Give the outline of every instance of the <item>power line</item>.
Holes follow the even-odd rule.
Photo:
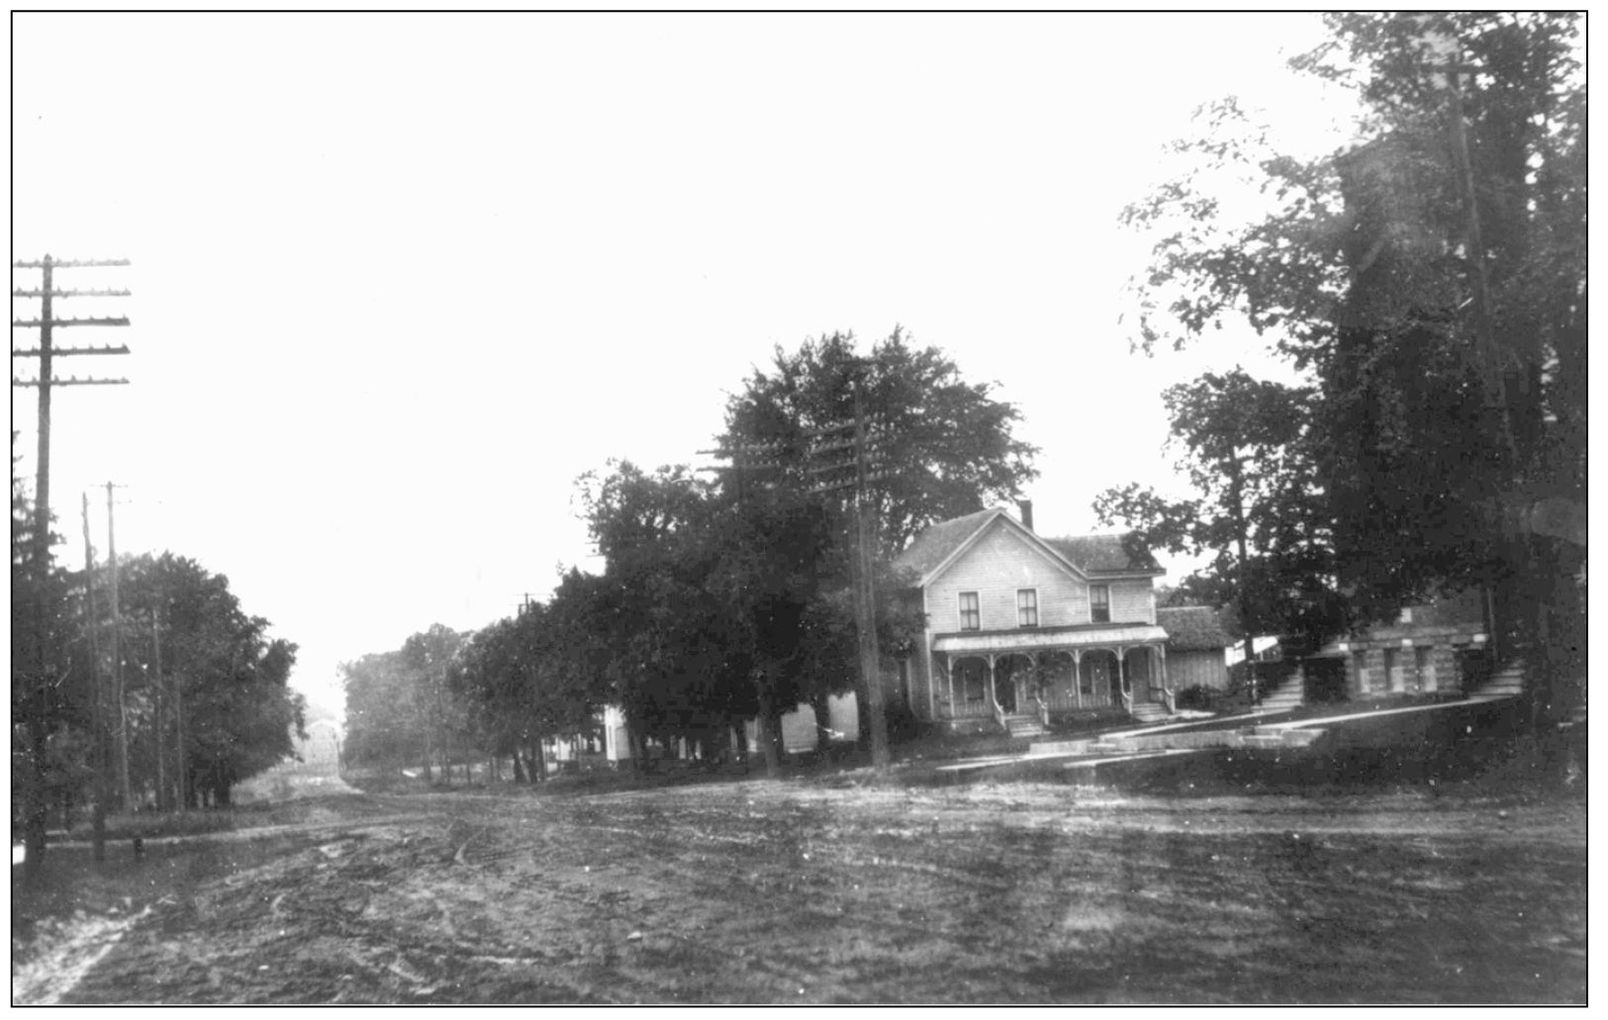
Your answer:
[[[37,318],[13,318],[12,328],[38,330],[38,346],[13,351],[13,357],[38,357],[39,367],[36,379],[12,379],[13,386],[38,388],[38,445],[35,494],[36,510],[31,561],[39,588],[35,598],[31,658],[32,674],[23,712],[28,733],[34,778],[25,823],[26,857],[30,869],[35,869],[44,849],[45,787],[49,765],[48,718],[49,651],[46,637],[51,609],[44,591],[50,568],[50,452],[51,390],[58,385],[124,385],[128,380],[56,378],[52,358],[92,353],[128,353],[123,351],[71,348],[53,350],[53,330],[58,327],[128,326],[127,317],[56,318],[53,301],[84,296],[106,296],[56,289],[53,274],[58,269],[100,266],[127,266],[129,260],[56,260],[47,254],[41,260],[13,262],[14,269],[40,269],[42,282],[36,290],[14,288],[13,298],[36,299],[40,302]]]

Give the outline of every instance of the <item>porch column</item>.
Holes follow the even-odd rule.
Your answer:
[[[1168,674],[1165,650],[1165,645],[1159,644],[1152,647],[1153,655],[1157,658],[1162,689],[1168,701],[1168,707],[1171,712],[1175,707],[1172,703],[1174,693],[1171,687],[1170,678]]]
[[[953,685],[955,656],[951,653],[946,653],[946,683],[948,691],[948,714],[951,719],[956,718],[956,711],[954,707]]]
[[[989,671],[988,680],[988,687],[990,702],[990,713],[998,703],[996,685],[996,675],[995,670],[996,656],[991,652],[987,658]]]
[[[1072,654],[1074,667],[1073,672],[1073,682],[1074,704],[1075,708],[1081,709],[1081,652],[1074,647]]]
[[[1118,645],[1116,652],[1118,691],[1120,697],[1128,709],[1132,711],[1133,701],[1132,693],[1128,689],[1125,677],[1125,668],[1124,664],[1126,647]]]

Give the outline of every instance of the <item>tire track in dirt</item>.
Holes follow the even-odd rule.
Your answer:
[[[61,927],[60,938],[29,961],[12,971],[12,1005],[17,1006],[41,1006],[58,1004],[94,966],[116,947],[125,934],[152,913],[152,907],[148,906],[136,914],[123,918],[82,918]]]

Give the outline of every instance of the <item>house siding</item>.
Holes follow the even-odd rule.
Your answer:
[[[1020,536],[997,523],[932,583],[927,593],[930,632],[939,633],[960,631],[959,594],[965,591],[978,592],[982,630],[1008,629],[1018,627],[1017,590],[1030,587],[1038,591],[1039,625],[1044,628],[1089,622],[1087,585],[1073,577]],[[1113,613],[1117,602],[1117,586],[1113,584]]]
[[[1050,707],[1077,708],[1118,705],[1116,653],[1132,648],[1125,671],[1136,701],[1162,701],[1161,672],[1154,648],[1160,633],[1140,636],[1122,625],[1156,627],[1157,616],[1151,575],[1126,575],[1114,570],[1092,581],[1109,588],[1110,640],[1094,645],[1087,639],[1094,624],[1090,615],[1090,582],[1081,564],[1064,559],[1002,514],[982,524],[947,562],[916,556],[929,575],[919,592],[924,622],[922,647],[913,649],[909,664],[910,704],[926,719],[993,721],[993,705],[974,699],[978,685],[951,676],[950,654],[933,651],[945,638],[965,638],[968,652],[952,654],[970,670],[995,668],[996,695],[1005,690],[1004,707],[1012,711],[1010,692],[1016,692],[1016,711],[1030,696],[1007,681],[1012,665],[1034,656],[1063,672],[1049,694]],[[1080,647],[1083,671],[1102,671],[1103,689],[1084,698],[1074,687],[1072,657]],[[1025,588],[1036,592],[1037,627],[1021,627],[1017,594]],[[976,593],[978,621],[975,631],[964,631],[959,595]],[[996,653],[989,641],[1003,641]]]
[[[1092,583],[1105,583],[1109,585],[1111,597],[1111,623],[1140,622],[1154,624],[1156,620],[1153,587],[1150,579],[1136,580],[1116,580],[1103,582],[1096,578]]]
[[[1222,649],[1183,652],[1168,650],[1166,660],[1166,666],[1169,682],[1175,692],[1195,685],[1225,690],[1228,686],[1229,676]]]

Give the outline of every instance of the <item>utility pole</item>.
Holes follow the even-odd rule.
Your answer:
[[[126,380],[55,379],[52,359],[59,356],[128,353],[126,348],[53,348],[54,328],[96,325],[128,325],[127,318],[55,318],[54,299],[90,296],[126,296],[126,291],[65,291],[55,289],[53,275],[57,268],[128,265],[127,260],[56,261],[47,254],[42,260],[13,262],[13,269],[41,269],[41,287],[36,290],[13,288],[13,298],[40,299],[40,311],[37,319],[13,318],[13,329],[39,329],[39,347],[12,350],[13,359],[39,357],[40,369],[36,379],[13,378],[13,386],[39,388],[36,481],[36,517],[31,560],[37,581],[28,683],[25,712],[34,776],[25,812],[26,875],[36,876],[45,847],[45,787],[47,758],[49,688],[56,682],[50,676],[48,624],[55,607],[48,605],[47,583],[50,570],[50,447],[51,391],[54,385],[126,384]]]
[[[189,808],[189,775],[186,756],[184,708],[182,687],[183,679],[182,674],[176,674],[174,681],[174,704],[176,734],[177,770],[176,784],[179,802],[178,809],[181,813]]]
[[[875,589],[876,531],[869,485],[890,476],[883,463],[883,446],[890,436],[884,430],[869,431],[859,373],[853,379],[854,419],[804,431],[809,446],[804,452],[807,475],[830,476],[813,484],[809,491],[815,495],[837,490],[853,490],[853,547],[849,559],[859,652],[862,697],[873,767],[880,769],[889,765],[879,640],[876,627]],[[794,451],[782,442],[732,442],[719,449],[699,452],[731,459],[731,467],[723,469],[734,473],[739,501],[743,498],[746,473],[781,470]],[[765,711],[762,706],[761,740],[766,739]]]
[[[773,472],[783,469],[783,461],[789,452],[786,444],[776,441],[727,442],[719,449],[699,451],[702,455],[712,455],[732,461],[730,467],[712,469],[730,474],[737,503],[741,509],[747,498],[746,476],[752,472]],[[755,674],[758,717],[757,738],[768,777],[775,778],[779,773],[780,761],[778,717],[778,708],[772,695],[774,678],[757,669]],[[751,642],[748,651],[757,659],[757,642]]]
[[[118,788],[123,809],[129,810],[133,803],[128,764],[127,732],[120,641],[119,569],[115,541],[114,516],[114,483],[107,481],[108,543],[108,555],[110,579],[112,672],[116,727],[116,738],[115,742]]]
[[[155,797],[157,810],[163,810],[167,798],[163,744],[163,704],[164,698],[161,651],[161,600],[159,595],[152,623],[154,669],[151,682],[153,717],[153,737],[155,764]]]
[[[94,557],[89,524],[89,504],[87,491],[80,494],[85,555],[86,609],[86,629],[91,645],[90,687],[92,746],[91,758],[94,774],[92,821],[94,860],[98,863],[105,860],[105,810],[108,797],[107,780],[107,761],[98,633],[94,591]]]
[[[809,451],[812,459],[827,455],[826,462],[810,469],[810,473],[820,475],[838,473],[850,467],[854,472],[852,479],[820,482],[811,488],[814,493],[852,488],[856,539],[853,557],[854,593],[860,663],[873,767],[881,770],[889,764],[879,641],[876,628],[875,573],[876,526],[871,511],[870,483],[888,477],[881,463],[881,444],[887,439],[886,433],[868,433],[860,376],[853,379],[854,421],[809,431],[818,440]],[[834,451],[853,450],[852,462],[830,456]]]
[[[43,283],[38,290],[13,289],[13,298],[39,298],[40,313],[37,319],[13,319],[12,328],[38,328],[40,346],[11,351],[13,358],[39,357],[39,373],[35,379],[12,379],[13,386],[38,388],[38,437],[36,475],[36,508],[39,524],[34,538],[36,563],[43,565],[50,555],[48,533],[51,396],[53,387],[83,385],[127,385],[127,379],[100,379],[56,378],[53,373],[53,360],[58,357],[86,355],[116,355],[130,353],[126,346],[79,347],[59,348],[53,347],[53,329],[58,328],[92,326],[128,326],[127,317],[55,318],[53,308],[55,298],[122,297],[130,295],[127,290],[56,290],[53,279],[54,269],[128,266],[128,260],[54,260],[47,254],[42,260],[13,262],[15,269],[40,269]]]

